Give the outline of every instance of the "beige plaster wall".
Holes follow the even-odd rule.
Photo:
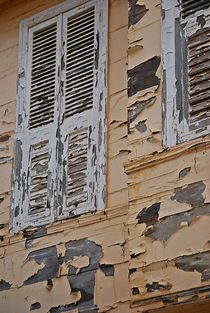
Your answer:
[[[207,168],[210,158],[210,142],[208,138],[198,139],[164,151],[162,145],[162,98],[161,37],[161,0],[129,0],[129,9],[127,0],[109,0],[109,58],[107,120],[107,181],[106,210],[100,213],[62,222],[21,233],[14,236],[10,235],[8,229],[10,206],[15,110],[17,65],[18,59],[19,22],[25,18],[61,2],[57,0],[14,0],[12,1],[0,1],[0,241],[0,306],[3,313],[26,313],[34,309],[36,313],[85,312],[133,313],[142,312],[161,312],[159,308],[164,307],[163,312],[175,312],[178,304],[206,299],[209,295],[209,263],[210,259],[209,236],[210,211],[209,198],[209,174]],[[205,312],[206,301],[186,308],[184,312]]]

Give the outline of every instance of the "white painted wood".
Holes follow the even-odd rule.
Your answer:
[[[68,146],[69,134],[71,134],[77,129],[88,127],[89,131],[89,141],[87,183],[88,200],[85,205],[75,207],[73,214],[78,215],[100,209],[104,209],[105,185],[106,141],[106,125],[107,59],[108,13],[108,0],[70,0],[30,18],[22,22],[20,28],[20,43],[19,72],[17,102],[17,107],[14,160],[13,173],[13,195],[10,227],[12,232],[16,233],[21,229],[31,226],[38,226],[53,222],[56,219],[71,217],[71,211],[66,205],[64,188],[66,178],[63,172],[64,168],[63,163],[66,159],[68,155]],[[94,63],[99,65],[94,71],[94,95],[93,108],[67,118],[64,117],[65,110],[64,93],[65,69],[63,55],[65,58],[65,45],[66,35],[64,26],[67,17],[75,15],[85,11],[90,7],[94,7],[96,16],[95,23],[95,47],[97,51],[98,61]],[[43,28],[55,22],[57,23],[56,71],[55,82],[54,120],[49,124],[29,129],[30,101],[30,88],[32,44],[33,32]],[[48,141],[49,153],[49,176],[50,186],[48,192],[48,205],[44,211],[34,214],[29,214],[30,195],[29,190],[31,153],[33,146]]]
[[[164,126],[164,141],[163,143],[165,147],[172,146],[176,144],[177,136],[177,124],[176,97],[176,87],[175,64],[175,21],[176,17],[179,12],[177,12],[178,0],[162,0],[162,8],[163,12],[162,25],[162,49],[163,71],[164,100],[163,104]]]
[[[164,124],[164,139],[163,143],[166,148],[188,140],[191,140],[210,133],[210,125],[207,125],[205,130],[197,132],[197,129],[191,130],[189,118],[184,118],[180,123],[178,117],[180,112],[178,111],[176,101],[177,91],[175,70],[176,72],[175,51],[176,51],[175,40],[176,32],[175,28],[176,18],[179,23],[184,25],[184,30],[183,35],[186,39],[197,31],[201,27],[197,18],[202,13],[205,19],[205,28],[210,27],[210,9],[200,10],[182,19],[179,4],[177,0],[163,0],[162,3],[163,12],[162,27],[162,49],[164,88],[163,92],[164,94],[163,106]],[[187,109],[189,113],[190,108],[189,104],[187,104]]]

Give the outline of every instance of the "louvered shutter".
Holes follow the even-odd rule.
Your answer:
[[[210,2],[205,0],[189,1],[191,0],[181,0],[181,20],[183,31],[183,35],[186,42],[186,59],[184,59],[184,63],[188,63],[183,65],[184,70],[188,72],[188,82],[187,86],[188,90],[187,100],[188,104],[188,131],[183,135],[183,139],[197,137],[203,134],[209,133],[210,117],[210,65],[210,55],[209,51],[210,41],[210,21],[209,17],[210,11]]]
[[[14,165],[14,184],[13,201],[14,209],[13,230],[16,231],[21,228],[31,226],[38,226],[53,221],[54,215],[54,210],[56,175],[56,154],[55,143],[57,124],[58,119],[57,114],[57,106],[56,100],[58,80],[56,76],[58,72],[58,58],[59,34],[60,23],[59,18],[54,18],[34,27],[22,29],[22,44],[23,48],[20,62],[22,67],[19,82],[18,106],[19,110],[17,118],[16,147]]]
[[[102,116],[105,116],[105,108],[106,88],[105,84],[106,67],[105,63],[106,57],[106,49],[102,48],[106,41],[106,31],[102,32],[106,17],[106,10],[102,11],[105,1],[97,1],[96,3],[92,2],[85,6],[64,14],[63,24],[64,34],[63,40],[64,44],[64,92],[63,107],[61,119],[61,139],[63,152],[62,155],[59,190],[60,199],[59,204],[59,218],[77,215],[98,209],[103,209],[104,204],[103,199],[104,195],[101,189],[105,185],[104,180],[104,157],[105,146],[104,133],[104,118],[102,122]],[[103,151],[99,151],[101,143],[104,145]],[[104,80],[101,85],[99,80]],[[101,131],[99,129],[101,123]]]
[[[210,4],[209,0],[181,0],[182,17],[185,18],[201,10],[207,9],[210,5]]]
[[[104,208],[105,186],[105,155],[106,143],[105,128],[107,60],[107,35],[108,19],[107,12],[108,0],[84,0],[82,5],[68,1],[40,15],[30,18],[22,23],[20,44],[21,50],[19,65],[16,127],[15,142],[15,151],[13,173],[12,231],[16,232],[29,226],[37,226],[53,222],[57,219],[61,219]]]

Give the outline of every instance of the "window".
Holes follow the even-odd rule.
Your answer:
[[[207,0],[169,0],[163,0],[162,42],[163,44],[163,54],[164,106],[164,120],[165,146],[171,146],[181,142],[202,136],[210,133],[210,47],[210,2]]]
[[[105,121],[106,99],[107,23],[107,0],[77,1],[68,0],[63,4],[41,13],[22,22],[20,30],[20,53],[18,83],[16,128],[13,179],[12,224],[12,231],[16,232],[29,226],[38,226],[62,219],[98,210],[104,209],[105,167]]]

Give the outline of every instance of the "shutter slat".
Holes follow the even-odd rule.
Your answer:
[[[68,161],[67,192],[67,197],[66,199],[68,207],[76,207],[80,204],[86,202],[88,197],[87,194],[87,162],[88,140],[88,128],[83,128],[74,133],[69,134],[68,155]]]
[[[32,61],[30,99],[30,114],[29,127],[32,128],[45,125],[53,121],[54,112],[55,84],[56,55],[57,26],[55,23],[38,31],[34,32],[33,36],[32,51]]]
[[[205,112],[208,112],[210,109],[210,62],[210,28],[202,29],[192,35],[193,36],[188,37],[188,71],[189,77],[188,81],[189,89],[189,111],[190,123],[195,120],[201,120],[203,117]]]
[[[66,118],[91,108],[93,104],[93,98],[94,78],[93,74],[94,64],[94,60],[95,20],[95,15],[94,8],[92,8],[87,11],[77,16],[69,18],[66,26],[67,28],[67,40],[66,63],[66,73],[65,96],[65,116]]]
[[[182,12],[182,17],[185,18],[192,14],[196,13],[198,11],[206,9],[210,7],[210,1],[208,0],[182,0],[181,4]]]
[[[46,141],[32,146],[31,159],[30,183],[29,198],[30,198],[29,203],[29,215],[38,213],[42,212],[46,210],[47,203],[48,183],[48,170],[49,154],[48,141]]]

